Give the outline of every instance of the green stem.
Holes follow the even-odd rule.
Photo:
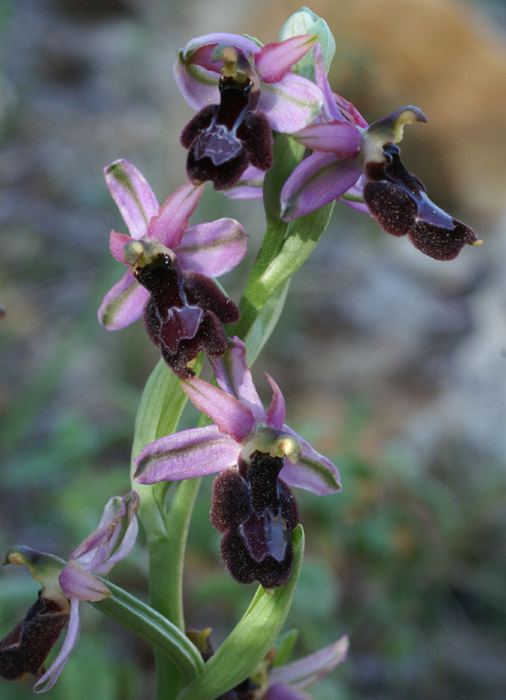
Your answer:
[[[172,487],[174,491],[173,501],[174,513],[167,513],[165,505],[169,485],[164,483],[148,486],[132,483],[133,487],[139,494],[141,501],[139,515],[146,531],[149,561],[150,603],[153,610],[162,615],[173,624],[184,634],[184,620],[182,590],[182,580],[183,562],[192,507],[198,488],[198,483],[184,482]],[[169,370],[164,361],[160,360],[150,376],[143,393],[137,416],[131,457],[136,456],[145,445],[154,440],[175,431],[187,399],[179,384],[177,377]],[[168,700],[175,697],[184,683],[184,678],[179,668],[168,660],[162,652],[155,650],[157,676],[157,700]],[[202,361],[201,357],[195,367],[196,374],[200,372]]]
[[[168,533],[177,533],[177,536],[168,537],[165,550],[165,556],[171,565],[166,571],[166,576],[163,583],[167,590],[171,590],[171,595],[166,598],[166,614],[181,630],[185,630],[183,603],[183,577],[184,561],[188,532],[194,505],[202,479],[188,479],[177,484],[171,506],[165,520]]]

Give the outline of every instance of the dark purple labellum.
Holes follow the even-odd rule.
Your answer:
[[[5,638],[0,641],[0,676],[8,680],[20,679],[28,673],[35,675],[40,675],[44,662],[68,621],[69,613],[63,610],[54,602],[43,598],[39,597],[29,609],[23,621],[14,628]]]
[[[375,218],[385,231],[395,236],[408,235],[413,245],[427,255],[438,260],[450,260],[456,257],[465,244],[473,245],[480,244],[474,231],[442,210],[428,198],[425,187],[419,179],[407,171],[400,160],[398,147],[391,142],[383,148],[386,163],[371,162],[366,164],[365,172],[367,177],[363,195],[371,214]]]
[[[270,125],[264,114],[259,111],[252,111],[252,106],[258,97],[257,93],[252,93],[252,83],[247,77],[243,82],[230,78],[221,77],[219,85],[220,95],[220,105],[211,105],[202,109],[185,127],[180,138],[182,145],[189,150],[187,161],[187,172],[189,179],[197,184],[211,180],[216,190],[227,189],[237,183],[246,168],[250,164],[262,170],[268,170],[272,163],[272,141]]]
[[[163,358],[174,373],[181,378],[188,378],[194,376],[193,370],[187,366],[202,351],[212,357],[222,356],[226,349],[226,337],[223,324],[236,321],[240,316],[235,304],[223,294],[212,280],[199,273],[180,270],[176,262],[167,254],[159,253],[153,260],[140,269],[134,269],[135,278],[150,292],[150,298],[145,307],[143,317],[145,327],[151,339],[160,349]]]
[[[241,460],[238,469],[226,469],[215,479],[210,519],[215,528],[224,534],[221,545],[222,557],[226,566],[234,578],[243,583],[250,583],[257,579],[266,589],[284,585],[290,578],[293,562],[293,551],[290,533],[299,521],[296,503],[290,489],[278,477],[285,460],[256,451],[248,464]]]

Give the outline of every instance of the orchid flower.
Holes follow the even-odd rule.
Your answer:
[[[247,234],[236,220],[225,218],[188,227],[188,220],[198,204],[203,188],[187,183],[174,192],[161,208],[145,178],[133,165],[124,160],[118,160],[105,168],[106,182],[130,232],[130,236],[112,231],[110,239],[111,254],[130,269],[106,295],[98,312],[99,321],[109,330],[123,328],[143,315],[146,328],[151,338],[159,347],[166,362],[179,376],[186,377],[194,375],[187,365],[202,350],[216,357],[224,352],[226,342],[223,324],[238,320],[238,311],[234,303],[224,295],[210,278],[222,275],[237,265],[246,253]]]
[[[281,194],[282,218],[289,221],[311,212],[341,197],[349,204],[371,214],[387,233],[397,236],[407,235],[415,247],[434,259],[447,260],[455,258],[465,244],[476,246],[481,244],[473,230],[449,215],[431,201],[422,182],[406,170],[400,160],[397,143],[401,140],[404,126],[414,122],[427,122],[426,116],[417,107],[406,106],[369,126],[353,105],[331,91],[319,49],[314,47],[316,79],[325,97],[321,123],[313,124],[292,135],[294,139],[315,152],[299,164],[284,184]]]
[[[107,574],[117,562],[126,557],[134,546],[138,530],[138,525],[135,513],[139,506],[139,496],[133,491],[122,498],[113,496],[106,505],[98,527],[73,551],[66,562],[58,557],[22,546],[12,548],[6,553],[5,564],[27,564],[34,579],[42,584],[38,599],[30,609],[22,622],[0,642],[0,675],[7,679],[19,679],[30,673],[39,677],[34,686],[34,692],[46,692],[54,686],[78,640],[80,623],[79,616],[79,600],[98,601],[110,596],[110,589],[94,576]],[[68,621],[67,635],[59,653],[47,671],[43,667],[44,662]]]
[[[226,566],[240,582],[259,581],[269,588],[281,585],[287,581],[291,572],[292,551],[289,533],[298,522],[297,508],[289,487],[297,486],[321,495],[341,490],[338,471],[331,461],[320,454],[285,424],[285,402],[280,389],[270,376],[265,375],[273,390],[273,398],[269,410],[265,410],[256,391],[246,360],[246,347],[240,339],[233,338],[224,357],[212,362],[219,388],[199,379],[181,380],[181,386],[192,402],[214,421],[215,425],[187,430],[156,440],[145,447],[135,460],[134,480],[144,484],[193,478],[222,472],[215,481],[211,517],[212,524],[223,534],[222,553]]]
[[[181,144],[189,150],[187,165],[188,178],[196,184],[212,179],[216,190],[228,189],[238,182],[249,165],[263,171],[269,170],[272,162],[272,145],[271,128],[280,132],[293,132],[310,123],[318,115],[323,99],[321,92],[314,83],[291,72],[291,68],[314,46],[317,36],[308,34],[291,37],[284,41],[261,46],[254,40],[234,34],[218,33],[203,36],[191,41],[180,52],[174,68],[175,79],[185,99],[199,112],[187,125],[181,135]]]
[[[300,660],[273,668],[269,675],[269,684],[264,695],[259,696],[261,700],[310,700],[310,696],[302,691],[314,684],[329,673],[332,669],[346,659],[348,648],[348,638],[344,636],[334,643]]]
[[[311,696],[307,695],[304,691],[330,673],[330,671],[346,659],[349,644],[347,636],[343,636],[339,640],[297,661],[274,666],[279,649],[272,648],[264,659],[250,676],[234,688],[220,696],[217,700],[249,700],[253,697],[257,700],[311,700]],[[210,628],[204,630],[189,632],[189,636],[200,651],[205,661],[213,656],[212,646],[209,638]]]

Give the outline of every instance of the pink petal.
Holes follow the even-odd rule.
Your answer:
[[[204,107],[213,104],[219,104],[220,98],[218,87],[219,74],[213,71],[208,70],[195,64],[186,64],[181,61],[181,52],[173,67],[173,73],[176,83],[186,102],[194,109],[198,111]]]
[[[333,153],[340,158],[355,158],[360,152],[362,145],[362,135],[358,129],[354,125],[344,122],[335,121],[331,122],[310,125],[293,135],[294,139],[306,147],[321,152]]]
[[[270,84],[262,83],[258,108],[264,112],[275,131],[286,133],[293,133],[312,123],[320,113],[324,99],[321,90],[311,81],[292,73],[286,73],[280,82]]]
[[[265,373],[266,378],[273,390],[273,396],[270,407],[267,412],[266,424],[279,430],[281,430],[284,424],[286,409],[283,394],[276,383],[269,374]]]
[[[180,380],[181,387],[195,406],[209,417],[219,428],[221,432],[229,435],[237,442],[242,442],[251,432],[255,425],[255,419],[251,409],[229,394],[198,378],[186,380]]]
[[[125,264],[124,256],[123,251],[124,245],[130,241],[131,237],[125,234],[119,233],[113,230],[110,235],[110,240],[109,245],[111,253],[115,259],[124,264]]]
[[[100,323],[109,330],[115,330],[123,328],[138,319],[142,314],[144,306],[149,297],[148,291],[137,282],[129,271],[112,288],[105,296],[98,311],[98,318]]]
[[[264,45],[255,55],[255,66],[262,81],[266,83],[270,83],[279,82],[286,73],[290,71],[291,67],[306,55],[308,51],[312,48],[317,40],[316,35],[306,34],[289,38],[284,41]]]
[[[315,683],[330,672],[334,667],[343,662],[346,658],[349,644],[347,636],[343,636],[336,642],[316,652],[297,661],[275,668],[271,671],[270,678],[273,683],[288,683],[298,688],[307,688]]]
[[[161,481],[175,481],[191,478],[195,478],[218,472],[228,467],[236,465],[240,448],[234,440],[220,432],[216,425],[202,427],[179,432],[152,442],[144,448],[134,461],[135,467],[134,477],[135,481],[145,484],[152,484]]]
[[[247,363],[246,345],[239,338],[233,337],[223,357],[213,360],[213,366],[217,382],[223,391],[236,398],[242,405],[248,409],[257,421],[266,421],[266,414],[253,382],[251,373]]]
[[[98,601],[110,596],[111,592],[107,586],[96,578],[93,574],[83,568],[73,560],[70,560],[60,573],[59,584],[67,598],[76,598],[89,601]]]
[[[248,237],[240,223],[230,218],[223,218],[212,222],[199,224],[186,229],[180,244],[175,251],[182,268],[195,271],[211,277],[218,277],[237,266],[246,254]]]
[[[147,235],[150,239],[157,240],[168,248],[173,249],[178,246],[182,238],[184,231],[188,226],[188,221],[195,209],[199,201],[204,188],[203,185],[197,186],[190,183],[186,183],[172,194],[166,201],[160,209],[158,216],[152,219],[149,225]]]
[[[79,618],[79,600],[75,598],[70,600],[70,618],[67,633],[63,644],[59,653],[49,668],[40,679],[39,678],[33,687],[34,693],[40,693],[48,691],[54,686],[78,640],[80,623]]]
[[[300,441],[302,448],[302,457],[294,466],[287,459],[280,473],[280,478],[290,486],[306,489],[318,495],[324,495],[338,492],[342,489],[339,472],[332,462],[312,448],[310,444],[303,439],[288,426],[284,425],[283,430],[293,435]]]
[[[153,191],[140,171],[125,159],[120,159],[107,166],[104,170],[105,179],[112,196],[120,211],[133,239],[139,239],[145,236],[150,219],[157,214],[159,206]]]
[[[334,155],[330,153],[313,153],[299,164],[286,181],[281,192],[282,218],[286,221],[290,221],[313,211],[336,199],[353,186],[361,173],[362,167],[360,162],[356,160],[340,160]]]

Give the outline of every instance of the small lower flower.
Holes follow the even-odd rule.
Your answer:
[[[273,647],[251,675],[236,686],[223,694],[215,700],[311,700],[311,696],[302,692],[330,673],[330,671],[346,659],[349,644],[347,636],[343,636],[334,643],[327,646],[312,654],[294,662],[276,665],[276,658],[279,652],[279,648]],[[214,654],[210,639],[211,627],[203,630],[188,632],[188,636],[199,649],[206,662]]]
[[[135,543],[138,527],[135,513],[139,506],[139,497],[133,490],[123,498],[113,497],[106,505],[98,528],[87,537],[70,555],[67,562],[57,557],[22,546],[11,548],[6,555],[4,564],[23,564],[29,567],[32,577],[42,585],[37,601],[31,606],[25,617],[0,643],[0,676],[8,680],[20,679],[29,673],[39,677],[33,688],[36,693],[49,691],[56,682],[78,640],[80,623],[79,618],[79,600],[97,601],[110,596],[110,589],[93,574],[106,575],[116,563],[128,555]],[[47,671],[44,667],[44,662],[68,622],[67,635],[59,653]]]

